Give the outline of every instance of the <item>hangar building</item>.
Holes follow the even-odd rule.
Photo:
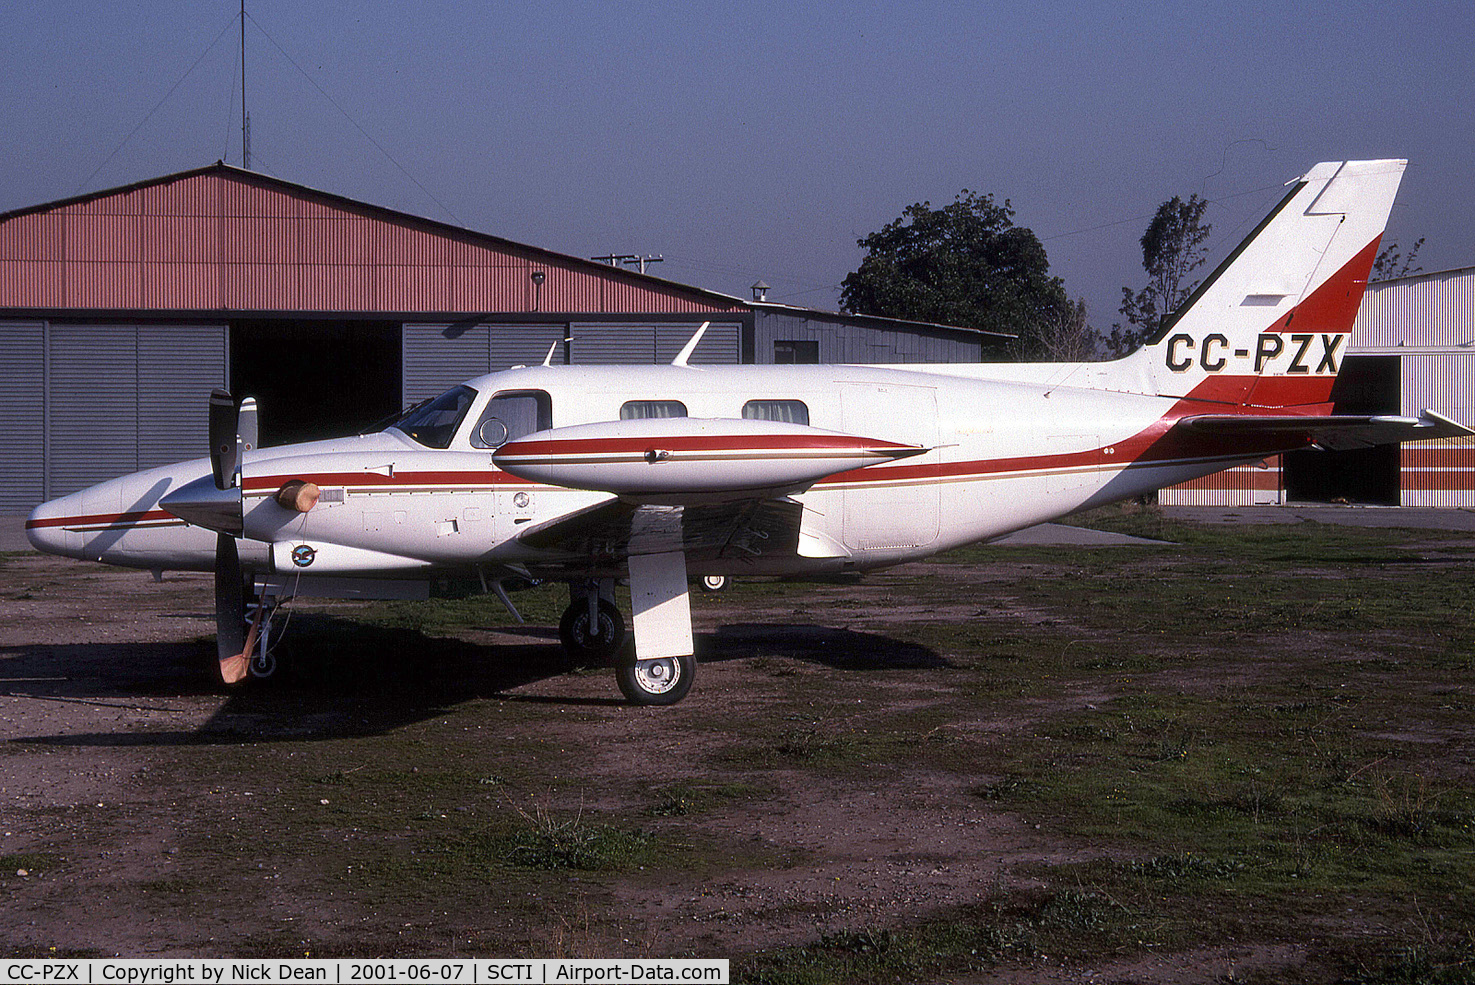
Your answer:
[[[966,329],[829,313],[728,296],[393,211],[219,163],[122,187],[0,214],[0,513],[25,513],[35,504],[111,477],[205,453],[206,393],[216,385],[259,398],[263,444],[354,432],[469,376],[545,360],[591,364],[668,362],[702,322],[712,322],[692,363],[841,362],[880,363],[977,361],[996,357],[1006,337]]]
[[[1469,390],[1475,375],[1475,266],[1372,283],[1367,288],[1333,394],[1338,413],[1416,415],[1428,408],[1467,425],[1475,421],[1475,397]],[[1313,502],[1341,502],[1372,505],[1475,509],[1475,437],[1418,442],[1349,452],[1297,451],[1160,491],[1159,501],[1166,505],[1242,506]]]

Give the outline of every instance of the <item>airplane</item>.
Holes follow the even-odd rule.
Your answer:
[[[1475,433],[1429,409],[1415,417],[1336,414],[1332,388],[1406,161],[1320,163],[1290,185],[1283,199],[1144,346],[1122,359],[1096,363],[689,366],[702,331],[666,366],[585,366],[545,364],[478,376],[407,412],[377,433],[259,449],[256,404],[217,389],[209,399],[210,456],[118,478],[39,505],[26,521],[29,540],[40,551],[143,569],[214,571],[220,675],[227,684],[272,672],[271,615],[289,597],[425,598],[435,578],[476,577],[517,615],[504,587],[516,579],[565,581],[571,596],[558,628],[563,647],[579,659],[613,661],[620,690],[633,705],[672,705],[687,695],[696,674],[687,578],[728,575],[798,576],[877,569],[939,553],[1297,448],[1341,449]],[[615,600],[619,580],[629,580],[633,634]]]

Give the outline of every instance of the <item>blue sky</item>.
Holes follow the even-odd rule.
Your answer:
[[[855,241],[922,199],[945,205],[964,187],[1012,200],[1017,222],[1037,232],[1071,295],[1086,297],[1093,325],[1110,328],[1123,286],[1142,286],[1138,239],[1156,206],[1174,194],[1210,197],[1214,253],[1225,254],[1279,196],[1280,186],[1322,159],[1406,156],[1411,162],[1389,230],[1403,244],[1427,237],[1419,261],[1426,271],[1474,265],[1475,3],[1036,3],[606,2],[478,3],[248,0],[247,76],[254,168],[286,180],[575,255],[661,253],[653,274],[743,296],[757,278],[772,285],[771,299],[834,309],[840,281],[861,259]],[[0,13],[0,212],[199,166],[221,159],[241,163],[238,0],[15,0]]]

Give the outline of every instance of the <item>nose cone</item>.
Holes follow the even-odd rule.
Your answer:
[[[81,538],[76,531],[66,529],[69,523],[74,526],[82,511],[81,494],[74,494],[46,502],[36,507],[29,515],[26,522],[26,534],[33,548],[40,552],[72,557],[81,557]]]

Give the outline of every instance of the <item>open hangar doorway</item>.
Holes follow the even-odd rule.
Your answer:
[[[1368,505],[1399,506],[1401,501],[1400,447],[1396,444],[1356,450],[1335,452],[1310,450],[1289,452],[1283,458],[1285,493],[1287,502],[1354,503]],[[1369,415],[1401,413],[1401,364],[1398,356],[1347,356],[1336,379],[1331,396],[1335,414]]]
[[[231,325],[230,356],[231,391],[236,397],[254,396],[259,404],[261,446],[355,434],[401,411],[402,359],[401,325],[399,321],[275,319],[239,321]]]

